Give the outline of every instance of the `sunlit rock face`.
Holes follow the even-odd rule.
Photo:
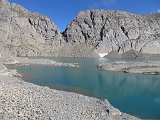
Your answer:
[[[65,39],[70,43],[74,44],[77,43],[81,44],[82,43],[88,43],[95,47],[95,50],[99,53],[109,53],[113,51],[115,51],[121,54],[127,51],[133,50],[137,51],[141,51],[143,53],[155,54],[159,54],[160,52],[160,14],[158,13],[147,15],[137,15],[125,12],[119,11],[115,11],[95,10],[86,10],[88,11],[83,11],[79,13],[77,17],[69,24],[67,28],[63,34],[65,35]]]
[[[16,4],[10,4],[8,1],[4,0],[0,0],[0,43],[1,41],[0,47],[0,51],[2,56],[12,55],[15,56],[34,56],[51,55],[55,55],[59,49],[63,46],[63,42],[64,42],[61,34],[59,30],[55,24],[47,17],[43,15],[41,15],[37,13],[32,13],[27,10],[24,8]]]
[[[147,15],[137,15],[125,12],[119,11],[92,10],[82,11],[78,14],[76,18],[68,25],[66,29],[62,34],[56,25],[46,16],[36,13],[30,12],[21,6],[16,4],[12,4],[5,0],[0,0],[0,56],[53,56],[57,55],[62,56],[88,57],[101,57],[101,54],[115,52],[121,54],[131,50],[143,53],[154,54],[160,54],[160,14],[158,13]]]

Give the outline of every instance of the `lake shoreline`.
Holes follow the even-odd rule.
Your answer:
[[[19,77],[23,77],[15,70],[9,70],[2,64],[15,64],[12,60],[6,59],[8,60],[1,61],[0,68],[1,68],[0,75],[0,94],[1,98],[0,103],[1,101],[0,108],[0,118],[3,119],[51,119],[67,120],[74,119],[85,119],[89,120],[96,119],[115,119],[119,120],[124,119],[139,119],[137,118],[129,115],[119,111],[119,110],[113,107],[108,101],[109,100],[102,101],[98,99],[90,97],[85,96],[75,93],[60,91],[48,88],[49,87],[43,87],[29,83],[28,83],[24,81]]]
[[[125,61],[116,61],[114,62],[102,64],[97,65],[97,68],[102,70],[111,71],[115,71],[127,73],[141,74],[152,75],[160,75],[160,62],[156,61],[157,62],[140,62],[134,61],[136,62],[132,61],[127,62]]]
[[[5,64],[9,64],[7,65],[12,64],[13,66],[13,64],[18,66],[22,66],[35,65],[43,65],[56,66],[71,67],[79,67],[78,63],[67,63],[59,62],[52,60],[43,58],[39,59],[41,58],[32,59],[28,58],[16,57],[11,57],[11,58],[7,60],[3,60],[1,61]]]

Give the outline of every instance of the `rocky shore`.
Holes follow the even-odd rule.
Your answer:
[[[84,96],[79,94],[61,91],[51,89],[47,87],[43,87],[39,86],[29,83],[25,82],[21,79],[16,71],[17,70],[7,70],[7,68],[1,62],[0,67],[0,119],[5,120],[110,120],[115,119],[119,120],[126,119],[134,120],[139,118],[131,116],[120,111],[109,104],[108,100],[103,101],[95,98]]]
[[[72,67],[79,67],[78,63],[66,63],[58,62],[53,60],[47,59],[32,59],[20,57],[10,57],[12,58],[7,58],[6,60],[6,58],[1,60],[1,62],[3,62],[5,64],[13,64],[21,66],[26,65],[33,65],[31,64],[44,65],[57,66]]]
[[[112,107],[108,102],[99,100],[95,98],[88,97],[81,95],[73,93],[64,92],[62,91],[52,90],[47,87],[41,87],[33,84],[27,83],[17,78],[10,77],[4,76],[0,76],[0,119],[4,120],[4,119],[8,120],[12,119],[13,120],[18,120],[16,119],[23,120],[95,120],[93,119],[99,120],[118,119],[116,120],[127,119],[139,119],[131,116],[121,112],[118,110]]]
[[[118,59],[116,58],[121,59],[140,59],[155,60],[159,60],[160,58],[160,54],[151,54],[143,53],[138,51],[132,50],[125,52],[121,54],[120,55],[117,51],[113,51],[109,53],[104,57],[109,58],[115,58]]]
[[[105,54],[107,53],[110,58],[153,58],[160,58],[160,15],[159,13],[144,15],[138,15],[121,11],[108,10],[110,11],[102,10],[93,10],[81,11],[71,23],[67,27],[62,33],[57,26],[47,16],[32,12],[17,4],[11,3],[7,0],[0,0],[0,55],[0,120],[110,120],[115,119],[119,120],[124,119],[138,119],[122,112],[111,106],[107,100],[103,101],[93,98],[81,95],[75,93],[71,93],[49,89],[48,87],[42,87],[26,82],[19,78],[23,76],[15,70],[9,70],[3,65],[8,64],[13,64],[22,66],[34,64],[71,67],[79,67],[78,63],[62,63],[47,59],[39,59],[17,58],[16,56],[61,56],[84,57],[99,57],[98,55]],[[99,69],[128,72],[132,73],[155,74],[160,74],[160,63],[134,62],[115,62],[113,63],[109,63],[102,65],[98,65]],[[2,57],[10,57],[8,56],[15,56],[9,58],[1,58]]]
[[[156,61],[152,62],[147,61],[149,62],[136,62],[128,61],[130,62],[122,61],[117,61],[115,62],[103,64],[99,64],[97,67],[100,69],[102,69],[108,71],[118,71],[126,73],[133,73],[148,74],[159,75],[160,73],[160,62]]]

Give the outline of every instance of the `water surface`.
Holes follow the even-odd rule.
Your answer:
[[[105,71],[97,69],[96,64],[110,62],[115,60],[113,59],[105,59],[99,58],[101,59],[79,58],[49,58],[62,62],[75,62],[80,64],[80,68],[55,67],[51,66],[42,66],[38,65],[24,66],[17,66],[11,65],[7,67],[17,69],[20,73],[24,74],[24,80],[38,85],[45,86],[55,89],[67,91],[79,93],[84,95],[91,96],[102,99],[108,99],[113,106],[119,109],[124,112],[137,116],[144,119],[160,119],[160,75],[152,75],[130,74],[118,72],[113,72]]]

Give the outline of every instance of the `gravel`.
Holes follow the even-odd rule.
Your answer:
[[[0,120],[110,120],[114,119],[117,120],[128,119],[132,120],[139,119],[139,118],[134,117],[119,111],[119,110],[115,108],[109,103],[107,99],[105,100],[101,100],[94,98],[74,93],[62,91],[60,91],[32,84],[33,83],[28,83],[19,78],[18,73],[14,70],[7,70],[5,66],[1,64],[0,65],[0,73],[8,73],[6,74],[0,74]]]
[[[60,91],[50,89],[47,87],[42,87],[29,83],[27,83],[17,78],[13,77],[1,76],[0,79],[0,119],[5,120],[11,120],[9,119],[16,120],[97,120],[116,119],[120,120],[125,118],[128,119],[137,119],[139,118],[132,117],[129,115],[122,113],[117,109],[113,108],[107,101],[102,101],[98,99],[85,96],[79,94]]]

